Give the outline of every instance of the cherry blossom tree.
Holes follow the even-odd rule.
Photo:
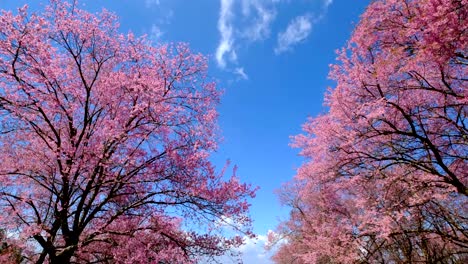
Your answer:
[[[153,46],[143,37],[120,33],[116,17],[108,11],[92,14],[77,8],[76,2],[52,1],[42,14],[29,14],[26,6],[16,12],[2,11],[0,17],[0,212],[0,227],[9,240],[9,247],[18,249],[27,263],[192,263],[199,259],[223,254],[231,248],[242,244],[241,236],[221,233],[215,226],[222,219],[231,219],[243,235],[252,235],[247,200],[254,196],[255,188],[239,182],[234,172],[231,177],[222,172],[217,172],[209,160],[210,152],[215,151],[218,138],[216,122],[219,93],[206,76],[206,60],[202,55],[191,53],[185,44]]]
[[[306,133],[295,137],[293,145],[302,149],[301,153],[307,160],[300,168],[293,182],[285,187],[282,200],[292,208],[289,221],[281,224],[279,230],[288,239],[274,258],[278,263],[364,263],[466,263],[468,256],[468,141],[467,107],[468,97],[467,81],[468,47],[467,29],[468,2],[464,0],[379,0],[371,3],[363,15],[347,46],[339,52],[338,63],[332,66],[330,77],[336,81],[336,86],[327,93],[325,103],[329,112],[308,121],[303,128]]]

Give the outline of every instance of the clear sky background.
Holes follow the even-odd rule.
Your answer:
[[[324,91],[334,83],[327,79],[330,64],[335,62],[336,50],[345,45],[369,0],[165,0],[83,0],[79,2],[81,8],[97,12],[105,7],[119,15],[122,32],[133,31],[136,35],[147,34],[156,44],[170,42],[188,42],[194,51],[202,53],[210,57],[209,74],[225,92],[219,107],[219,122],[223,139],[218,150],[211,159],[221,169],[227,159],[238,166],[238,175],[244,181],[260,187],[256,198],[252,200],[251,215],[254,220],[254,232],[259,235],[258,241],[250,241],[240,250],[244,252],[244,263],[271,263],[268,259],[269,253],[264,253],[263,246],[268,230],[274,230],[281,219],[287,218],[289,208],[281,207],[274,191],[280,188],[281,184],[291,179],[303,160],[297,156],[298,150],[289,148],[290,136],[301,133],[301,126],[309,116],[316,116],[327,110],[322,106]],[[27,4],[35,11],[48,1],[0,0],[0,9],[12,9]]]

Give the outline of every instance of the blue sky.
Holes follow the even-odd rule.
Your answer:
[[[241,250],[245,252],[244,263],[270,263],[262,248],[266,232],[275,228],[279,220],[287,218],[288,208],[280,206],[274,191],[280,188],[281,184],[291,179],[302,161],[297,155],[298,150],[289,148],[290,136],[301,132],[301,126],[309,116],[315,116],[327,110],[322,106],[323,95],[328,86],[333,86],[333,82],[327,79],[330,64],[335,62],[335,50],[343,46],[369,1],[323,0],[165,0],[125,0],[117,1],[106,0],[90,1],[80,1],[81,7],[94,12],[104,8],[115,12],[120,18],[122,32],[133,31],[136,35],[147,34],[155,43],[170,42],[188,42],[193,50],[210,56],[210,77],[217,81],[219,87],[225,91],[219,108],[221,132],[224,139],[217,153],[211,159],[220,169],[228,158],[238,166],[238,174],[242,180],[260,187],[256,199],[252,200],[251,214],[254,220],[254,231],[260,236],[256,246],[252,240]],[[35,10],[45,1],[0,1],[0,9],[12,9],[27,3]]]

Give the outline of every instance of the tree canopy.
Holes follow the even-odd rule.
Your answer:
[[[287,242],[282,245],[274,258],[279,263],[465,263],[468,259],[468,196],[467,77],[468,49],[467,28],[468,2],[464,0],[443,1],[437,0],[381,0],[372,2],[362,16],[346,47],[340,50],[337,64],[332,66],[330,76],[337,83],[326,95],[327,113],[307,121],[303,127],[304,134],[294,137],[293,144],[307,160],[299,169],[293,182],[284,187],[280,198],[292,208],[289,220],[280,225],[279,230]]]
[[[8,244],[20,250],[24,261],[35,263],[192,263],[203,257],[221,255],[231,248],[242,244],[241,236],[227,236],[218,231],[215,225],[224,219],[230,218],[244,235],[251,235],[247,199],[254,196],[255,188],[240,182],[233,172],[232,178],[222,172],[217,172],[209,160],[210,153],[215,150],[218,139],[216,107],[220,93],[206,76],[207,67],[205,57],[191,52],[186,44],[152,46],[144,37],[120,33],[117,18],[107,10],[94,14],[78,9],[75,2],[53,0],[43,13],[30,15],[26,6],[16,12],[2,11],[0,18],[0,182],[0,227],[7,234]]]

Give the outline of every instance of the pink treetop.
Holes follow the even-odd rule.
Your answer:
[[[249,206],[245,198],[254,197],[254,190],[248,185],[240,183],[235,175],[228,179],[215,171],[208,158],[210,153],[216,149],[217,134],[216,119],[219,94],[214,84],[206,81],[206,59],[201,55],[191,53],[185,44],[153,46],[145,39],[120,34],[115,16],[105,10],[95,15],[76,8],[76,4],[53,0],[44,14],[28,14],[26,5],[15,14],[3,11],[0,17],[0,205],[3,212],[0,216],[0,227],[19,237],[26,261],[56,263],[106,261],[122,263],[185,263],[194,261],[201,256],[215,256],[243,243],[239,237],[224,237],[215,230],[215,218],[228,217],[240,224],[242,232],[250,234],[250,220],[246,215]]]
[[[297,248],[296,257],[306,263],[351,263],[355,262],[374,263],[426,261],[446,263],[463,262],[468,245],[467,198],[468,194],[467,101],[467,67],[468,41],[466,28],[468,12],[466,0],[447,1],[433,0],[380,0],[370,4],[353,34],[347,47],[339,52],[338,64],[333,65],[330,76],[338,83],[326,96],[326,105],[329,109],[328,113],[308,121],[303,127],[306,134],[294,137],[294,144],[308,160],[298,171],[294,184],[299,185],[296,195],[285,200],[292,205],[291,220],[284,224],[290,242],[276,256],[277,260],[284,259],[291,248]]]

